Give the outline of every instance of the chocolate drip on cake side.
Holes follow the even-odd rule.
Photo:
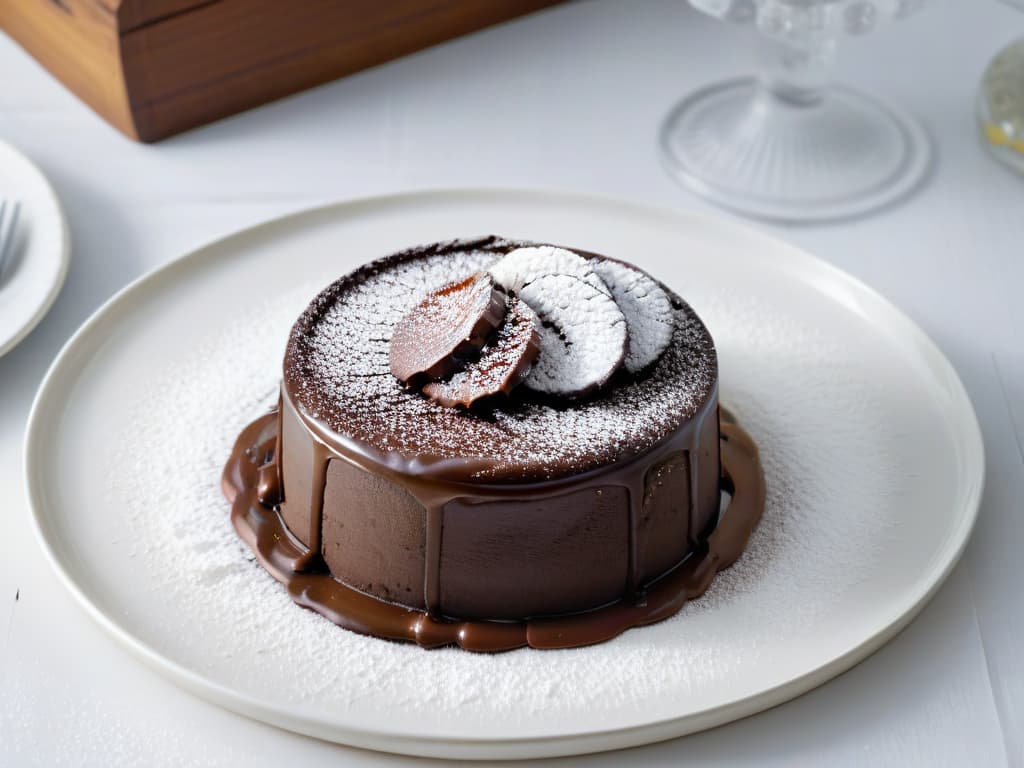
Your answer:
[[[443,505],[435,502],[425,506],[425,529],[424,533],[425,547],[424,590],[424,601],[428,615],[438,615],[441,604],[441,556],[443,521]]]
[[[651,472],[661,473],[673,457],[681,456],[681,463],[686,473],[686,530],[683,534],[693,547],[698,547],[708,533],[709,521],[701,519],[698,501],[697,438],[702,433],[704,418],[717,418],[717,409],[703,409],[694,420],[695,427],[675,450],[668,450],[664,459],[653,466],[645,465],[634,474],[625,476],[619,481],[628,494],[629,524],[629,564],[626,596],[643,602],[647,585],[652,580],[643,578],[643,555],[640,545],[640,528],[646,502]],[[605,479],[605,485],[619,484],[616,480]],[[660,487],[661,478],[653,478],[654,482]]]
[[[697,496],[699,484],[698,447],[694,441],[686,450],[684,462],[687,474],[687,483],[689,488],[688,531],[689,540],[692,546],[697,546],[706,533],[708,522],[700,519],[700,511],[697,504]],[[708,418],[708,414],[704,413],[700,419]],[[718,418],[717,411],[714,418]]]
[[[576,647],[605,641],[630,628],[659,621],[677,612],[687,601],[703,594],[717,572],[730,566],[742,552],[763,511],[766,489],[757,449],[750,437],[735,423],[723,417],[721,428],[722,488],[733,497],[727,509],[700,549],[653,583],[642,601],[622,600],[585,613],[515,622],[449,621],[371,597],[337,581],[327,572],[302,572],[301,563],[309,550],[294,538],[276,510],[260,502],[256,494],[262,469],[270,463],[263,460],[276,444],[277,414],[271,413],[252,423],[240,436],[223,474],[223,490],[232,504],[231,519],[237,531],[271,575],[286,586],[293,601],[352,631],[398,640],[412,641],[426,647],[456,644],[468,650],[496,652],[526,646],[541,649]]]
[[[308,550],[307,554],[300,564],[300,570],[311,570],[319,567],[322,562],[321,552],[323,539],[322,535],[324,500],[326,485],[328,464],[332,459],[332,452],[326,445],[314,440],[313,445],[312,494],[312,504],[310,512],[310,521],[308,533]]]
[[[643,586],[639,537],[640,523],[643,511],[644,500],[645,478],[641,475],[630,478],[624,485],[628,496],[629,524],[629,545],[628,578],[625,599],[642,599]]]

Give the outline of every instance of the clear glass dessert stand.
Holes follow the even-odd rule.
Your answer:
[[[907,112],[845,87],[826,85],[839,34],[851,31],[851,15],[837,12],[866,5],[862,3],[774,0],[746,5],[761,32],[761,63],[758,76],[710,85],[686,97],[670,111],[660,130],[660,153],[669,173],[691,190],[714,203],[751,216],[790,223],[817,222],[857,217],[893,204],[910,194],[926,176],[933,156],[927,132]],[[836,17],[847,27],[841,28],[831,21]],[[706,11],[707,2],[691,1]],[[717,11],[731,4],[715,3]],[[714,13],[731,21],[728,13]]]

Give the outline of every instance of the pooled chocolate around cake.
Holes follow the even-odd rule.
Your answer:
[[[630,265],[580,252],[491,237],[419,247],[370,263],[341,278],[316,297],[294,326],[285,355],[280,408],[242,433],[223,476],[235,526],[273,575],[287,585],[295,601],[352,630],[429,646],[453,643],[475,650],[571,646],[603,641],[627,628],[665,618],[705,589],[716,572],[738,557],[763,507],[764,484],[756,449],[736,424],[719,424],[717,361],[711,336],[691,308],[670,290]],[[719,523],[723,487],[733,496]]]

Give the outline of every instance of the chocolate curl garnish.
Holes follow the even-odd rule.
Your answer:
[[[579,278],[571,275],[554,274],[541,276],[520,289],[519,297],[533,309],[540,321],[540,355],[523,384],[534,391],[571,398],[581,397],[603,386],[620,366],[625,356],[627,337],[626,323],[622,313],[610,295]]]
[[[501,394],[506,395],[526,378],[539,351],[539,338],[535,313],[524,303],[517,299],[510,299],[505,318],[494,337],[482,350],[478,359],[468,364],[465,369],[456,373],[448,381],[430,382],[423,386],[423,394],[442,405],[452,407],[460,405],[468,408],[479,401]]]
[[[612,297],[623,314],[626,322],[628,341],[623,367],[634,374],[654,363],[669,346],[674,330],[674,311],[668,296],[659,284],[645,273],[626,264],[608,259],[597,258],[590,261],[595,272],[610,290]]]
[[[487,272],[478,272],[459,282],[453,283],[431,293],[396,325],[390,344],[389,363],[391,372],[406,385],[415,387],[427,381],[447,378],[461,368],[465,359],[476,355],[501,322],[506,312],[506,300],[503,292],[495,286]]]

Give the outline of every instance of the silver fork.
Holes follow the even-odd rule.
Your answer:
[[[13,247],[20,208],[20,204],[18,200],[11,201],[4,199],[0,199],[0,280],[2,278],[13,251]]]

